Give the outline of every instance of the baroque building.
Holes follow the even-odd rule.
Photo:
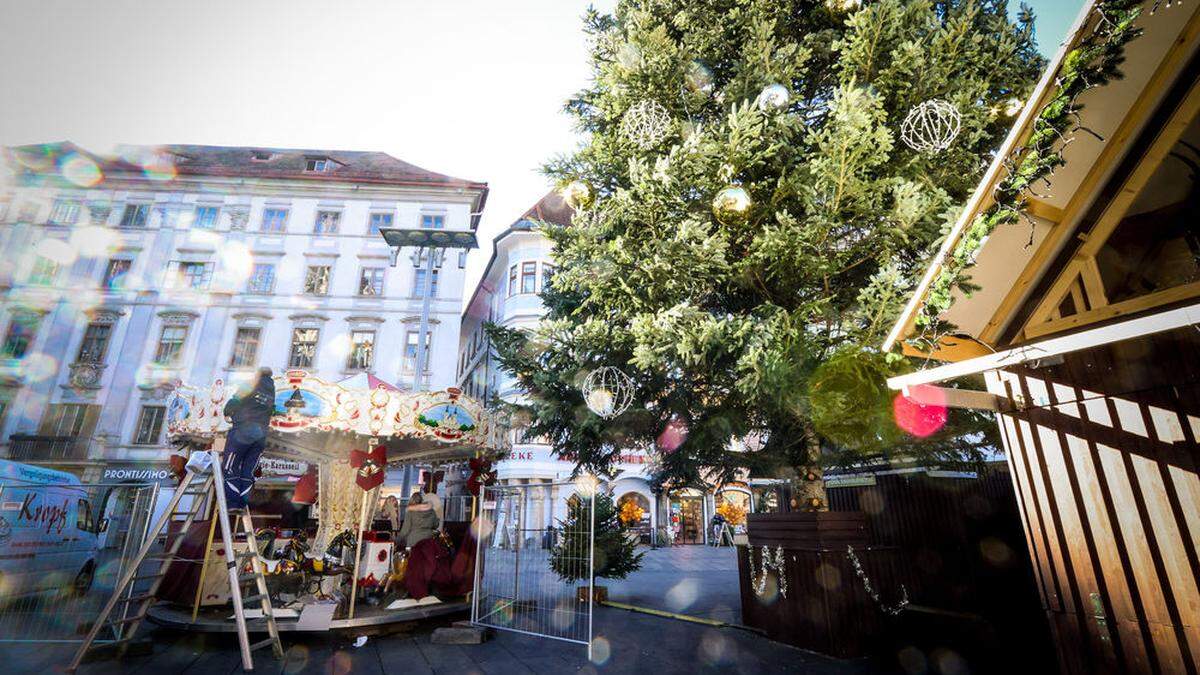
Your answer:
[[[0,415],[0,449],[9,459],[53,465],[98,482],[163,478],[166,465],[164,418],[174,383],[236,382],[250,377],[257,367],[306,370],[328,381],[378,379],[407,389],[421,378],[428,389],[453,386],[467,252],[449,252],[429,277],[407,249],[393,262],[380,228],[476,229],[488,192],[487,184],[433,173],[379,152],[176,145],[124,147],[107,157],[66,142],[8,148],[0,189]],[[421,298],[427,286],[433,295],[426,372],[415,373]]]

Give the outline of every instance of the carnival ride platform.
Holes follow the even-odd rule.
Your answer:
[[[359,604],[353,618],[334,618],[327,621],[303,622],[304,611],[319,605],[298,605],[299,616],[289,618],[276,614],[278,631],[296,633],[353,632],[357,634],[374,631],[385,632],[403,629],[406,625],[437,618],[449,619],[470,612],[470,603],[462,597],[446,600],[437,604],[393,610]],[[202,608],[193,622],[191,607],[167,602],[160,602],[149,610],[148,618],[157,625],[175,630],[206,633],[233,633],[236,629],[230,608]],[[266,624],[264,618],[247,619],[247,629],[251,632],[266,632]],[[282,612],[283,608],[276,608],[275,612]]]

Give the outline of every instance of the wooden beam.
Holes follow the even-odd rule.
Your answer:
[[[960,409],[969,409],[995,411],[1001,410],[1001,398],[994,394],[983,391],[964,389],[941,387],[926,384],[910,388],[905,386],[901,391],[904,397],[924,405],[932,405]]]
[[[1027,200],[1024,210],[1027,214],[1050,222],[1056,224],[1063,222],[1065,217],[1066,212],[1064,208],[1057,207],[1041,200],[1031,198]]]
[[[961,362],[949,364],[887,379],[890,389],[898,390],[920,384],[930,384],[1008,367],[1145,336],[1200,324],[1200,303],[1058,337],[1052,338]]]

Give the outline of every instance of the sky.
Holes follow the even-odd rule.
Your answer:
[[[580,141],[561,107],[570,95],[586,86],[590,76],[581,19],[588,0],[349,0],[334,3],[317,0],[3,0],[0,4],[0,146],[66,140],[101,153],[118,144],[198,144],[382,151],[427,169],[463,178],[488,182],[491,190],[479,231],[482,248],[469,257],[466,297],[490,256],[490,241],[551,188],[538,169],[549,157],[574,149]],[[1083,0],[1029,0],[1036,14],[1039,45],[1046,55],[1054,54]],[[611,10],[617,0],[592,0],[599,10]]]

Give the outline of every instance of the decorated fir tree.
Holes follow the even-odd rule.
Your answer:
[[[1032,16],[1024,8],[1012,22],[1004,0],[622,0],[612,15],[589,12],[585,23],[592,42],[593,83],[566,105],[586,140],[577,152],[554,160],[546,167],[576,209],[571,227],[547,227],[560,266],[546,294],[547,317],[532,334],[491,327],[500,359],[530,394],[527,425],[586,470],[607,471],[623,448],[657,446],[660,477],[683,484],[729,477],[736,468],[797,477],[806,507],[824,509],[823,471],[829,464],[889,453],[933,453],[934,461],[977,459],[991,422],[967,412],[920,445],[896,430],[883,377],[905,366],[900,356],[873,354],[933,248],[978,180],[1043,65],[1033,41]],[[590,413],[579,387],[589,372],[604,365],[619,368],[634,380],[634,402],[612,421]],[[730,440],[760,439],[735,449]]]
[[[636,541],[628,535],[629,530],[621,521],[619,512],[611,495],[601,491],[595,495],[594,577],[598,578],[621,579],[640,568],[643,554],[636,551]],[[569,500],[567,518],[560,522],[561,535],[551,552],[550,567],[563,581],[569,582],[587,578],[589,567],[587,559],[592,518],[590,497]]]

